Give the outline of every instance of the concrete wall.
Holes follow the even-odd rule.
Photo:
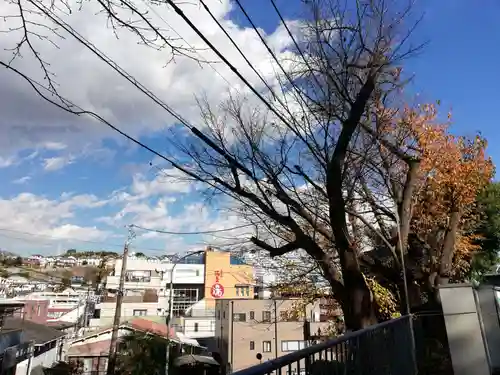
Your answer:
[[[146,316],[154,316],[159,315],[158,310],[159,306],[157,302],[131,302],[129,303],[123,303],[121,311],[121,319],[122,321],[136,317],[141,317],[138,315],[134,315],[134,310],[146,310]],[[116,306],[116,302],[107,302],[99,304],[95,307],[100,310],[100,316],[98,325],[101,327],[112,324],[114,318]],[[96,322],[92,318],[93,324],[94,326]]]
[[[58,357],[59,353],[59,345],[55,346],[57,347],[51,349],[46,352],[39,355],[31,358],[31,365],[29,363],[30,359],[27,359],[17,364],[16,372],[15,375],[28,375],[28,364],[29,364],[30,370],[38,366],[50,367],[60,359]]]
[[[215,317],[189,317],[187,318],[182,318],[182,333],[183,333],[192,338],[201,338],[214,337],[215,333],[215,328],[216,322]]]

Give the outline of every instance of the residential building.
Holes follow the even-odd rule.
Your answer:
[[[16,368],[18,363],[23,361],[29,357],[34,349],[31,343],[24,340],[23,331],[20,327],[10,327],[4,323],[15,314],[19,312],[20,309],[24,307],[24,303],[13,300],[0,300],[0,366],[2,375],[14,375],[16,372]]]
[[[183,316],[174,318],[172,323],[175,327],[177,332],[181,332],[189,337],[197,339],[213,338],[215,335],[215,309],[207,309],[205,305],[205,300],[201,300],[190,307]]]
[[[124,295],[124,301],[130,300],[129,305],[125,302],[122,312],[123,319],[141,315],[152,316],[166,316],[168,312],[170,287],[172,281],[173,316],[179,331],[194,338],[202,338],[213,337],[215,333],[215,300],[229,298],[234,299],[239,298],[243,299],[254,298],[253,267],[246,264],[232,254],[208,248],[205,252],[187,256],[160,260],[133,256],[127,258],[127,272],[125,276]],[[115,312],[115,304],[110,301],[104,301],[97,305],[94,317],[91,321],[91,326],[102,326],[111,322]],[[115,294],[118,288],[121,271],[122,259],[117,259],[113,272],[107,279],[106,286],[108,293]],[[156,293],[157,300],[147,302],[141,299],[148,290]]]
[[[167,308],[158,304],[158,295],[152,293],[141,296],[124,296],[123,298],[121,310],[121,318],[123,321],[142,316],[154,316],[163,315],[162,312]],[[96,305],[93,316],[90,320],[89,325],[91,327],[103,327],[112,324],[115,315],[116,307],[116,297],[108,297],[110,296],[104,298],[102,302]]]
[[[164,309],[168,306],[168,297],[170,280],[173,276],[173,292],[174,298],[173,309],[175,317],[181,314],[190,306],[200,300],[203,296],[204,266],[201,258],[198,264],[189,263],[176,264],[174,269],[174,263],[162,263],[157,259],[131,257],[127,259],[127,272],[125,276],[124,296],[133,296],[142,295],[147,290],[155,290],[160,298],[159,302],[159,306]],[[112,274],[107,277],[106,285],[106,289],[113,291],[118,288],[122,264],[122,259],[117,259]],[[172,269],[175,270],[172,276]],[[165,313],[166,309],[161,311]]]
[[[76,309],[85,303],[85,297],[76,292],[72,289],[69,288],[61,292],[37,292],[15,298],[15,299],[25,301],[41,301],[48,300],[49,302],[47,309],[47,320],[57,320],[66,314]]]
[[[215,335],[217,351],[221,356],[224,364],[230,366],[234,372],[257,364],[262,361],[271,360],[288,353],[305,347],[309,344],[304,338],[304,325],[308,324],[311,334],[316,334],[319,330],[323,331],[330,325],[321,313],[321,307],[319,302],[307,306],[304,315],[310,323],[305,323],[305,318],[297,316],[293,318],[290,313],[294,309],[297,299],[266,300],[252,299],[235,299],[233,300],[218,300],[216,304],[216,320]],[[261,360],[256,357],[257,353],[262,355]]]
[[[250,299],[254,298],[254,271],[252,266],[245,263],[238,257],[228,252],[218,251],[210,248],[204,253],[205,261],[205,274],[204,287],[205,305],[207,309],[214,310],[216,301],[220,299]]]
[[[23,331],[23,341],[30,342],[33,346],[32,355],[24,359],[17,364],[15,375],[23,375],[32,373],[40,373],[44,367],[50,367],[62,359],[62,346],[65,333],[51,327],[18,318],[6,318],[4,325],[4,329],[18,329]]]
[[[48,318],[49,300],[22,300],[15,300],[25,305],[20,309],[19,313],[19,317],[36,323],[43,324],[47,323]]]
[[[108,326],[100,330],[90,333],[83,337],[80,337],[70,342],[66,356],[70,362],[79,361],[83,364],[83,373],[105,373],[107,368],[107,363],[109,355],[109,350],[112,331],[112,327]],[[157,322],[143,318],[135,318],[121,323],[118,330],[118,338],[136,332],[143,332],[163,337],[167,337],[167,328],[166,324]],[[177,353],[182,353],[186,347],[190,347],[189,352],[194,352],[202,350],[196,340],[187,338],[171,329],[168,337],[172,342],[171,349],[172,353],[171,358],[175,358]]]
[[[77,258],[76,263],[79,266],[90,266],[97,267],[101,265],[102,259],[98,257],[83,257],[81,258]]]
[[[127,258],[127,271],[124,288],[124,295],[139,295],[149,288],[157,291],[160,299],[158,304],[168,306],[168,297],[171,280],[173,284],[173,308],[174,316],[180,316],[194,304],[204,298],[207,302],[207,308],[213,310],[216,298],[253,298],[253,267],[244,264],[229,253],[208,249],[202,254],[194,255],[178,260],[174,259],[161,261],[157,259],[131,257]],[[112,274],[107,278],[106,289],[112,291],[118,288],[121,271],[122,259],[117,259]],[[218,286],[217,293],[212,293],[213,286]]]

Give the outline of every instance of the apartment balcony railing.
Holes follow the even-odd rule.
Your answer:
[[[160,289],[161,285],[161,278],[156,276],[146,277],[133,277],[127,276],[124,285],[124,289]],[[119,286],[120,276],[108,276],[106,283],[106,288],[111,289],[117,289]]]
[[[191,309],[187,311],[186,312],[184,316],[187,317],[211,318],[215,318],[216,314],[214,309]]]
[[[417,369],[413,331],[412,316],[406,316],[347,334],[341,337],[308,347],[269,361],[233,373],[233,375],[344,375],[387,375],[391,374],[404,375],[415,375]]]

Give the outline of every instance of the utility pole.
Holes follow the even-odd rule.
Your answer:
[[[167,332],[166,337],[166,356],[165,371],[165,375],[169,375],[170,350],[170,337],[171,323],[173,312],[173,285],[174,271],[177,265],[186,258],[193,255],[200,254],[205,252],[205,250],[201,250],[199,251],[191,252],[181,257],[174,262],[170,274],[169,290],[168,305],[168,314],[166,317]],[[113,375],[108,372],[108,375]]]
[[[230,321],[232,323],[230,324],[231,330],[231,344],[230,348],[231,358],[231,373],[233,372],[234,366],[234,301],[231,301]]]
[[[274,341],[275,347],[275,359],[279,358],[278,357],[278,317],[277,304],[276,299],[273,299],[274,311],[274,329],[275,343]]]
[[[126,271],[126,267],[129,248],[131,241],[135,238],[135,234],[131,226],[128,226],[128,236],[124,246],[120,278],[119,283],[119,287],[116,294],[116,307],[113,324],[112,335],[111,337],[109,354],[107,370],[107,375],[114,375],[115,371],[117,356],[117,344],[118,334],[121,316],[121,310],[123,299],[123,293]]]

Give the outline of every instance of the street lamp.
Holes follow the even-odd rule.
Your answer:
[[[166,337],[167,341],[166,348],[166,362],[165,375],[168,375],[169,371],[170,349],[170,324],[173,313],[173,280],[175,267],[182,261],[190,256],[200,254],[205,252],[205,250],[201,250],[197,251],[188,253],[173,262],[173,265],[170,272],[169,292],[168,307],[168,314],[166,318],[167,331],[167,335]]]

